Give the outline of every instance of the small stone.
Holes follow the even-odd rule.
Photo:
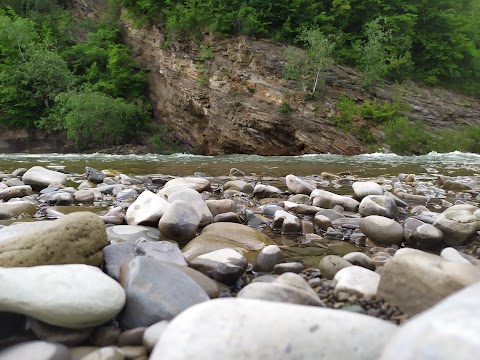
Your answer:
[[[333,279],[335,284],[335,292],[342,292],[340,291],[352,292],[361,297],[370,298],[376,295],[380,279],[380,275],[372,271],[359,266],[353,266],[347,267],[340,270],[336,273]]]
[[[352,185],[355,195],[357,198],[362,199],[367,196],[372,195],[383,195],[384,191],[383,187],[377,183],[369,181],[365,182],[361,181],[357,181],[352,184]]]
[[[126,214],[126,220],[129,225],[148,225],[157,226],[159,221],[170,205],[166,200],[148,190],[144,190],[138,197],[128,208]]]
[[[258,272],[273,272],[274,266],[285,261],[285,258],[281,250],[278,246],[274,245],[270,245],[262,249],[256,258],[255,267],[254,265],[254,270]]]
[[[348,261],[353,265],[360,266],[373,271],[376,268],[372,260],[369,256],[364,253],[360,252],[352,252],[343,256],[343,260],[344,259]]]
[[[147,328],[145,327],[140,327],[138,328],[130,329],[122,332],[118,337],[117,340],[117,345],[120,346],[139,346],[143,344],[143,336]]]
[[[371,215],[366,217],[361,220],[359,225],[360,229],[368,238],[377,243],[382,244],[387,246],[394,245],[400,245],[403,240],[403,229],[402,225],[391,219],[384,217],[375,215]]]
[[[315,188],[314,186],[301,179],[294,175],[290,174],[291,175],[287,175],[285,179],[287,187],[292,193],[297,194],[303,194],[310,195]]]
[[[302,272],[304,269],[303,263],[299,262],[289,262],[287,263],[283,263],[275,265],[273,269],[273,274],[280,275],[287,272],[290,272],[298,274]]]
[[[339,256],[335,255],[328,255],[323,257],[319,264],[319,268],[321,273],[323,277],[330,280],[334,278],[335,274],[342,269],[346,267],[352,266],[352,264],[348,261]]]
[[[145,331],[143,337],[143,344],[145,348],[146,348],[148,352],[151,352],[155,345],[158,341],[164,332],[169,322],[165,320],[156,323],[148,327]]]

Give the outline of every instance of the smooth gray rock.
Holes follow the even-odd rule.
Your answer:
[[[286,185],[290,192],[294,194],[301,194],[310,195],[315,188],[314,186],[303,180],[292,174],[288,174],[285,179]]]
[[[358,211],[360,215],[365,217],[371,215],[375,215],[384,216],[390,218],[395,218],[397,214],[398,210],[397,206],[395,202],[392,198],[386,196],[372,195],[368,195],[361,200]]]
[[[86,177],[87,175],[87,180],[93,183],[97,184],[102,183],[105,178],[106,177],[104,173],[94,168],[90,167],[85,167]]]
[[[152,241],[144,241],[137,244],[135,248],[137,255],[145,256],[161,261],[169,262],[177,264],[183,266],[188,266],[188,265],[183,254],[180,250],[178,244],[173,242],[167,241],[160,241],[156,242]]]
[[[168,200],[171,204],[175,201],[185,201],[194,208],[197,212],[200,218],[200,222],[199,226],[204,227],[209,224],[213,222],[213,216],[201,195],[196,191],[190,188],[182,186],[180,186],[168,196]]]
[[[230,190],[236,190],[242,192],[246,194],[253,194],[254,188],[252,185],[243,180],[233,180],[226,182],[223,186],[223,191]]]
[[[166,328],[169,323],[169,321],[164,320],[149,326],[145,331],[143,337],[143,344],[149,353],[152,351],[155,345],[159,340],[164,332]]]
[[[352,252],[343,256],[343,259],[347,260],[349,262],[354,265],[360,266],[370,270],[375,270],[375,266],[372,260],[369,256],[364,253],[360,252]]]
[[[67,175],[61,173],[56,171],[49,170],[43,167],[39,166],[35,166],[31,168],[23,175],[22,180],[26,185],[31,185],[35,189],[42,189],[47,187],[53,183],[58,183],[64,185],[67,181]]]
[[[136,257],[122,270],[121,278],[127,297],[126,305],[119,318],[122,329],[130,329],[138,327],[147,327],[161,320],[170,320],[189,307],[203,301],[209,300],[208,294],[190,277],[181,271],[163,262],[145,257]]]
[[[272,223],[272,230],[279,232],[283,235],[290,235],[301,234],[302,229],[301,222],[299,218],[283,210],[279,210],[275,212],[274,219]]]
[[[0,268],[0,311],[8,311],[27,315],[53,325],[69,328],[81,328],[98,325],[112,319],[122,308],[125,302],[125,293],[119,284],[94,266],[76,265],[52,265],[28,267]]]
[[[231,248],[217,250],[203,254],[189,260],[189,266],[218,281],[224,284],[232,285],[245,273],[248,263],[244,256]]]
[[[388,246],[395,245],[400,245],[403,240],[403,235],[404,231],[402,225],[393,220],[389,218],[375,215],[371,215],[364,218],[360,221],[359,225],[360,229],[368,238],[377,243]]]
[[[246,286],[238,293],[237,298],[244,298],[260,300],[265,300],[279,302],[285,302],[294,304],[318,306],[325,306],[316,293],[304,279],[299,275],[288,272],[281,275],[271,282],[254,282]]]
[[[480,282],[455,293],[449,296],[431,308],[412,318],[402,326],[386,345],[379,360],[409,360],[424,359],[447,360],[455,359],[470,360],[477,360],[480,349],[480,338],[476,335],[480,334],[480,324],[476,319],[480,318],[480,309],[477,302],[480,297]]]
[[[254,270],[258,272],[272,272],[275,265],[282,263],[286,260],[280,248],[276,245],[269,245],[262,249],[256,258]]]
[[[39,339],[53,343],[63,344],[69,347],[79,345],[86,341],[89,337],[93,331],[93,327],[89,327],[77,329],[71,329],[63,327],[54,326],[33,318],[28,318],[28,327]]]
[[[201,217],[195,208],[188,203],[182,200],[176,200],[171,203],[169,207],[160,220],[158,226],[160,231],[166,238],[182,242],[188,241],[194,238],[201,221]]]
[[[276,187],[270,185],[258,184],[254,187],[254,190],[253,195],[258,199],[272,197],[278,196],[284,194],[281,190]]]
[[[275,265],[273,270],[273,274],[280,275],[288,272],[295,273],[297,274],[302,272],[304,269],[304,265],[300,262],[288,262],[286,263],[282,263]]]
[[[421,249],[437,249],[441,246],[443,242],[444,236],[441,230],[434,226],[430,224],[423,224],[415,228],[415,229],[411,235],[411,239],[415,242],[416,246]]]
[[[33,359],[38,360],[70,360],[71,358],[70,351],[68,347],[64,345],[46,342],[44,341],[30,341],[15,345],[0,351],[0,359],[5,360],[29,360]]]
[[[336,360],[341,359],[358,360],[377,359],[386,343],[396,331],[397,327],[391,323],[367,316],[344,311],[315,307],[246,299],[218,299],[192,307],[178,316],[168,325],[153,351],[150,360],[231,359],[251,359],[276,360],[311,359]],[[292,334],[301,334],[301,336],[292,336]]]
[[[359,202],[352,198],[346,196],[338,195],[334,193],[324,190],[316,189],[309,195],[312,200],[312,205],[317,206],[323,208],[327,208],[331,209],[338,204],[348,211],[352,211],[356,212],[359,206]]]
[[[377,183],[369,181],[357,181],[352,184],[352,185],[355,195],[357,198],[362,199],[367,196],[372,195],[382,195],[384,194],[384,190],[382,186]]]

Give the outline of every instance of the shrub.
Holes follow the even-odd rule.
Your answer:
[[[381,127],[385,134],[385,142],[390,148],[390,150],[399,155],[418,155],[425,154],[432,150],[432,145],[434,140],[431,133],[422,122],[412,122],[406,117],[398,117],[387,122]]]
[[[97,92],[74,92],[60,94],[56,99],[56,105],[53,112],[47,117],[41,119],[37,122],[37,126],[49,130],[66,130],[68,138],[81,150],[94,146],[117,145],[123,142],[130,142],[135,135],[145,127],[147,116],[141,107],[119,98],[115,99],[103,93]]]

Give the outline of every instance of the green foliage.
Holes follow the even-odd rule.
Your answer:
[[[381,18],[379,18],[366,24],[365,29],[366,42],[360,47],[360,67],[363,72],[362,75],[362,80],[363,86],[368,92],[373,92],[377,86],[382,84],[387,72],[387,55],[385,47],[385,42],[387,38],[387,34],[380,24]]]
[[[346,132],[351,132],[361,137],[364,142],[369,143],[373,142],[373,136],[370,129],[373,126],[393,120],[398,116],[400,106],[397,102],[392,103],[388,102],[380,103],[376,101],[371,102],[366,101],[358,105],[352,97],[342,96],[334,105],[335,116],[332,118],[336,125],[336,126],[342,129]]]
[[[182,152],[182,148],[176,139],[172,136],[172,132],[167,125],[163,124],[158,124],[150,130],[155,134],[149,138],[149,142],[155,153],[166,154],[170,154]]]
[[[334,45],[332,41],[327,37],[317,28],[308,29],[304,28],[296,39],[304,45],[304,49],[300,49],[292,46],[287,47],[284,53],[284,74],[287,79],[296,80],[301,86],[305,94],[314,95],[318,89],[323,93],[325,89],[326,73],[331,67],[333,63],[332,53]]]
[[[405,117],[400,117],[390,120],[382,126],[385,136],[385,142],[389,147],[392,152],[401,155],[419,155],[426,154],[432,151],[443,152],[461,151],[465,152],[480,153],[480,126],[467,126],[444,130],[439,130],[428,127],[421,122],[414,122]]]
[[[74,74],[79,78],[79,82],[82,87],[89,90],[103,92],[114,97],[120,97],[130,100],[140,97],[145,91],[146,78],[143,72],[138,70],[134,61],[128,49],[125,45],[119,43],[120,33],[117,26],[109,23],[104,23],[96,31],[89,33],[86,41],[77,43],[65,50],[63,54]]]
[[[425,125],[421,122],[411,122],[407,117],[400,117],[391,120],[384,124],[382,128],[385,134],[385,143],[389,146],[391,151],[399,155],[418,155],[425,154],[432,150],[432,134],[427,129]]]
[[[280,113],[287,114],[291,113],[293,110],[290,105],[290,104],[286,102],[282,102],[279,107],[278,110]]]
[[[37,122],[37,126],[49,130],[66,130],[68,138],[75,143],[79,150],[84,150],[94,146],[117,145],[131,140],[139,130],[144,128],[147,117],[143,109],[139,106],[119,98],[115,98],[100,92],[70,92],[57,95],[55,109],[48,116],[41,119]]]

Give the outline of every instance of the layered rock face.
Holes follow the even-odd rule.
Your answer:
[[[207,34],[200,45],[189,42],[178,43],[173,39],[166,40],[166,34],[156,27],[138,28],[124,20],[123,40],[131,47],[140,67],[147,72],[149,96],[154,106],[155,121],[169,125],[176,138],[193,149],[209,155],[229,153],[253,153],[261,155],[287,155],[303,153],[337,153],[350,155],[366,152],[367,148],[358,135],[344,132],[342,128],[337,128],[332,118],[335,114],[334,104],[343,95],[353,97],[360,102],[374,99],[362,90],[360,75],[348,67],[336,66],[327,74],[327,84],[324,97],[313,101],[304,101],[304,94],[282,76],[284,46],[269,40],[259,40],[242,36],[226,38],[215,38]],[[377,91],[376,97],[379,101],[390,100],[400,95],[410,117],[438,128],[445,128],[460,124],[480,124],[480,105],[471,99],[438,89],[430,90],[419,88],[412,84],[400,88],[388,84]],[[74,0],[75,11],[82,17],[98,18],[102,12],[102,2],[87,0]],[[374,138],[379,145],[382,141],[381,131],[373,129]],[[280,112],[280,105],[288,103],[293,111]]]

